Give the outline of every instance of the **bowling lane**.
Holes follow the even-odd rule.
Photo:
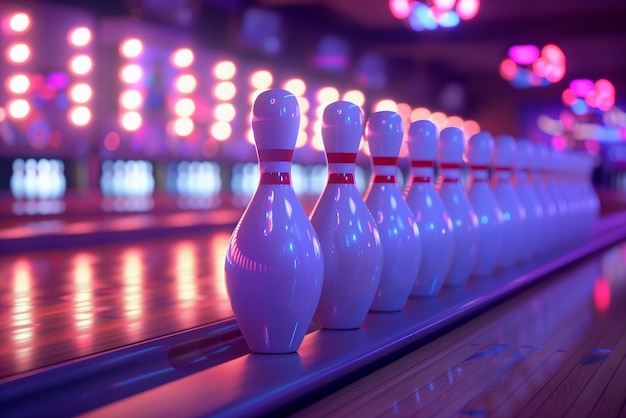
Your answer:
[[[589,416],[592,412],[598,416],[618,416],[625,413],[626,389],[623,372],[626,366],[626,335],[624,325],[626,314],[626,241],[571,267],[415,351],[300,411],[296,417],[329,416],[533,416]]]
[[[217,226],[207,233],[107,245],[14,254],[0,256],[0,304],[2,311],[0,318],[0,378],[164,335],[231,317],[232,313],[226,292],[223,273],[224,253],[232,230],[231,226]]]

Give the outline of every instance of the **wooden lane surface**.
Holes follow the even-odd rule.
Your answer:
[[[626,414],[626,244],[622,243],[588,260],[574,265],[417,350],[296,413],[295,417],[332,416],[502,416],[618,416]]]
[[[0,379],[15,374],[220,320],[232,316],[223,276],[224,253],[231,233],[231,227],[225,227],[208,234],[112,245],[92,246],[84,249],[58,250],[0,256],[0,347]]]

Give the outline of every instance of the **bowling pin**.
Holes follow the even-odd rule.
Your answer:
[[[470,181],[467,194],[478,219],[479,244],[475,264],[472,273],[477,276],[486,276],[492,274],[498,264],[504,239],[502,212],[495,196],[489,184],[489,176],[488,172],[492,157],[494,144],[491,134],[483,131],[472,136],[467,143],[467,153],[470,171]]]
[[[363,322],[376,294],[380,282],[383,260],[383,252],[377,225],[356,186],[354,178],[356,156],[363,132],[363,116],[359,107],[351,102],[339,101],[326,106],[323,113],[322,135],[328,164],[328,176],[327,183],[311,214],[311,221],[319,237],[324,258],[324,276],[322,293],[315,316],[321,327],[327,329],[352,329],[359,328]]]
[[[444,284],[451,286],[462,286],[468,278],[474,267],[476,261],[479,243],[478,226],[478,220],[473,207],[463,190],[459,179],[465,145],[463,132],[458,128],[449,126],[441,131],[437,152],[437,159],[440,171],[440,183],[439,194],[450,216],[454,229],[455,249],[450,270]]]
[[[550,252],[554,249],[558,232],[559,222],[556,203],[550,192],[548,185],[548,177],[547,173],[550,165],[549,154],[549,150],[545,144],[535,144],[535,151],[533,183],[537,195],[542,206],[545,221],[542,233],[542,242],[540,249],[542,253],[546,253]]]
[[[517,145],[515,139],[509,135],[500,135],[495,140],[495,151],[493,157],[493,190],[503,215],[502,227],[504,232],[504,238],[499,266],[508,267],[522,260],[522,255],[528,245],[527,231],[529,228],[526,224],[526,211],[512,182],[513,175],[517,162]]]
[[[234,315],[245,339],[252,351],[260,353],[286,353],[296,351],[303,340],[318,304],[322,288],[324,267],[322,251],[317,235],[295,194],[290,179],[291,163],[299,126],[299,107],[295,96],[288,91],[276,89],[263,92],[257,98],[253,107],[252,124],[260,166],[260,177],[257,189],[232,234],[227,250],[225,264],[225,280]]]
[[[433,296],[439,292],[450,269],[455,249],[454,232],[451,218],[434,186],[434,161],[436,157],[438,138],[437,126],[427,120],[414,121],[409,128],[407,141],[411,162],[411,172],[412,178],[406,191],[405,199],[409,207],[415,215],[419,230],[422,247],[422,255],[420,265],[415,283],[411,292],[411,296]]]
[[[518,155],[517,166],[515,172],[515,187],[521,202],[524,206],[526,214],[525,226],[526,224],[527,243],[526,247],[521,253],[522,259],[530,259],[538,255],[541,246],[542,232],[546,230],[543,208],[532,184],[533,179],[531,165],[534,158],[534,147],[530,141],[526,139],[521,139],[517,141]]]
[[[380,282],[370,309],[374,311],[397,311],[402,309],[413,287],[420,263],[422,248],[418,226],[414,216],[404,199],[396,181],[396,173],[398,157],[404,133],[403,122],[399,114],[389,111],[382,111],[371,114],[366,126],[366,138],[370,153],[373,170],[372,178],[365,196],[365,201],[377,225],[383,251],[383,261]]]

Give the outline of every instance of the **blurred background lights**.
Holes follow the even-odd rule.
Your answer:
[[[604,79],[600,79],[595,82],[589,79],[576,79],[571,81],[569,87],[563,91],[562,96],[563,103],[570,108],[573,113],[577,115],[585,115],[594,111],[603,112],[607,112],[611,110],[615,104],[615,89],[612,83],[608,80]]]
[[[538,47],[534,45],[517,45],[509,48],[508,55],[514,62],[518,64],[525,65],[532,64],[540,55]]]
[[[22,99],[17,99],[9,102],[7,107],[8,113],[12,118],[17,119],[23,119],[29,114],[30,110],[30,104],[26,100]]]
[[[411,0],[389,0],[389,8],[393,16],[399,19],[406,19],[411,11]]]
[[[233,120],[236,114],[236,110],[234,106],[230,103],[221,103],[215,107],[214,116],[219,121],[229,122]]]
[[[75,74],[80,75],[86,75],[91,71],[93,64],[92,60],[89,56],[85,55],[79,55],[74,57],[70,61],[70,71]]]
[[[177,101],[175,105],[174,112],[177,116],[182,117],[188,117],[192,116],[196,108],[195,103],[192,99],[188,98],[182,98]]]
[[[120,79],[125,83],[129,84],[133,84],[138,82],[142,79],[143,75],[143,70],[139,65],[135,64],[130,64],[123,66],[120,72]]]
[[[268,71],[264,70],[260,70],[252,74],[250,78],[250,82],[251,86],[257,89],[266,89],[270,88],[273,82],[273,78],[272,74]]]
[[[306,86],[305,82],[301,79],[291,79],[287,81],[286,81],[284,85],[284,89],[291,92],[292,93],[296,96],[301,96],[305,94],[306,90]]]
[[[83,104],[88,102],[92,96],[92,89],[88,84],[84,83],[79,83],[70,87],[69,92],[70,97],[74,102]]]
[[[172,54],[171,58],[171,62],[175,67],[182,68],[187,68],[193,63],[194,59],[194,55],[192,51],[188,48],[182,48],[177,50]]]
[[[91,32],[88,28],[84,27],[79,27],[70,31],[68,38],[70,45],[77,47],[84,47],[88,45],[91,41],[92,36]]]
[[[6,56],[9,61],[19,64],[24,63],[30,58],[30,49],[28,45],[24,43],[18,43],[9,47],[7,50]]]
[[[388,4],[392,15],[398,19],[405,20],[408,26],[415,31],[434,30],[439,27],[446,28],[450,28],[458,26],[461,20],[468,20],[474,18],[478,12],[480,5],[480,0],[389,0]]]
[[[128,131],[135,131],[141,127],[142,121],[141,115],[135,111],[125,112],[122,116],[120,123],[123,128]]]
[[[361,91],[357,90],[350,90],[346,92],[345,92],[343,96],[343,100],[351,102],[357,105],[358,106],[363,107],[365,103],[365,96]]]
[[[410,121],[412,122],[420,120],[428,120],[431,114],[430,110],[424,107],[420,107],[413,109],[410,115]]]
[[[502,78],[510,82],[511,85],[516,88],[524,88],[544,86],[559,82],[564,76],[566,69],[565,56],[559,47],[553,44],[549,44],[540,49],[534,45],[519,45],[511,46],[508,51],[507,57],[502,60],[500,64],[499,71]]]
[[[331,86],[327,86],[320,89],[317,94],[317,99],[318,103],[323,104],[328,104],[333,102],[339,100],[339,93],[337,89]]]
[[[121,42],[120,47],[120,53],[123,57],[128,58],[135,58],[142,54],[143,48],[143,44],[140,40],[135,38],[130,38],[132,39],[127,39]]]
[[[185,74],[178,77],[175,82],[175,86],[177,91],[184,94],[190,93],[194,91],[197,87],[197,83],[196,79],[193,75],[189,74]]]
[[[213,69],[213,73],[215,77],[219,80],[223,80],[224,81],[232,79],[236,73],[236,68],[235,64],[231,61],[221,61],[216,64]]]
[[[87,107],[83,106],[78,106],[70,110],[69,114],[70,118],[70,122],[76,126],[85,126],[90,122],[91,118],[91,112]]]
[[[14,94],[22,94],[28,91],[30,85],[30,81],[27,75],[23,74],[17,74],[8,78],[7,87],[8,91]]]
[[[229,138],[232,132],[232,127],[228,122],[222,121],[218,121],[212,125],[211,130],[211,134],[213,138],[219,141],[223,141]]]
[[[119,102],[121,107],[128,110],[136,110],[140,108],[143,102],[143,98],[141,94],[138,90],[127,90],[122,92],[120,96]]]
[[[9,28],[14,32],[24,32],[28,30],[30,26],[30,18],[26,13],[20,12],[14,14],[9,20]]]
[[[214,96],[219,100],[226,101],[233,99],[236,93],[236,87],[232,82],[228,81],[223,81],[225,82],[218,83],[215,87],[213,91]]]
[[[390,111],[397,112],[398,110],[398,106],[396,102],[390,99],[382,99],[374,104],[373,109],[374,112],[385,111]]]
[[[190,118],[182,117],[184,118],[179,118],[174,121],[173,128],[174,132],[178,135],[182,137],[188,136],[193,132],[194,126],[193,122]]]

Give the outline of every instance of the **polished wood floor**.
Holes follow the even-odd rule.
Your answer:
[[[225,286],[223,268],[226,247],[232,230],[231,226],[215,229],[211,234],[197,234],[183,238],[167,238],[110,245],[94,245],[81,249],[73,248],[6,255],[0,256],[0,379],[23,372],[149,339],[232,317],[232,313]]]
[[[577,264],[396,361],[298,412],[296,417],[391,417],[395,416],[428,417],[466,416],[471,417],[562,417],[626,417],[626,242],[599,255]]]

